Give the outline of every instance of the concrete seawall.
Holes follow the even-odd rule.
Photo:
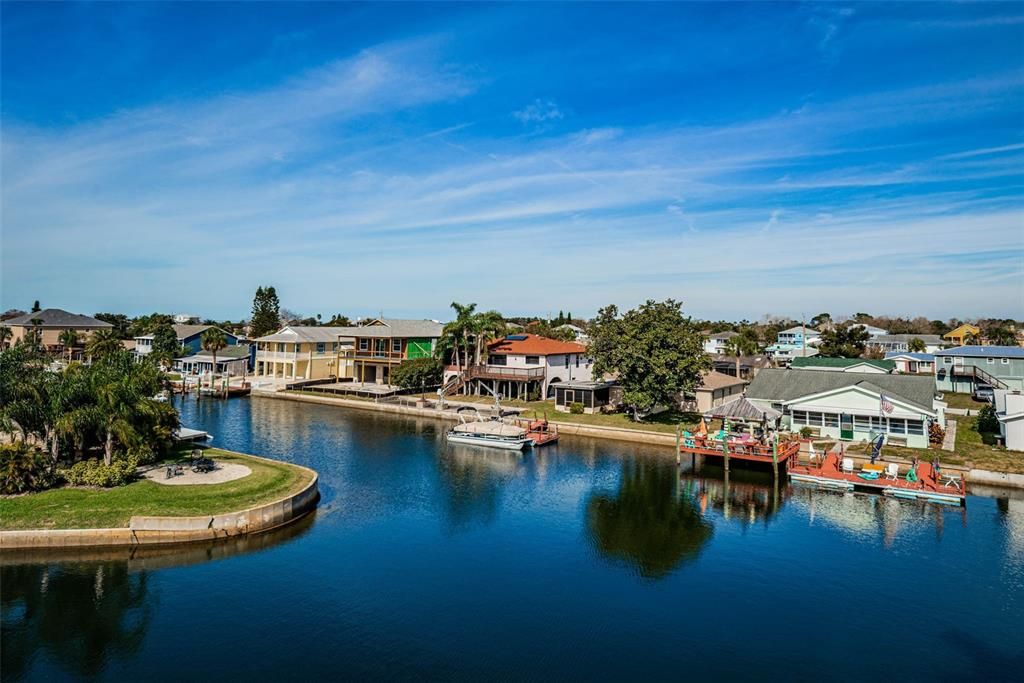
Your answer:
[[[135,546],[195,542],[270,531],[299,519],[316,508],[319,499],[318,476],[315,471],[296,465],[292,465],[312,474],[310,482],[298,492],[273,502],[242,511],[207,516],[183,517],[132,516],[128,528],[20,530],[0,531],[0,550],[34,548],[53,548]],[[252,458],[265,459],[247,455]]]

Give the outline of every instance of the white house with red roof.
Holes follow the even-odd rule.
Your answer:
[[[489,345],[484,363],[466,368],[462,371],[463,381],[458,383],[457,390],[472,394],[486,394],[485,386],[507,398],[528,399],[532,397],[553,397],[555,385],[565,381],[593,381],[592,367],[594,362],[586,355],[586,346],[580,343],[559,341],[533,334],[524,333],[510,335]],[[446,368],[446,381],[457,376],[460,370],[453,365]]]

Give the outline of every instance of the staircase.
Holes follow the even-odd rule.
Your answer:
[[[964,376],[973,378],[974,384],[981,383],[985,383],[990,385],[996,389],[1009,389],[1008,385],[998,378],[992,375],[979,366],[973,365],[954,367],[953,374],[957,376]]]

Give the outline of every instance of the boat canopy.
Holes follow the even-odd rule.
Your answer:
[[[523,438],[526,434],[526,429],[494,420],[492,421],[479,421],[456,425],[452,431],[461,434],[474,434],[515,438]]]

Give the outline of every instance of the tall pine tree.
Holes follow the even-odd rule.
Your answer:
[[[250,323],[250,337],[255,338],[276,332],[279,327],[280,321],[280,304],[275,288],[271,286],[265,288],[261,286],[257,288],[253,303],[252,316]]]

